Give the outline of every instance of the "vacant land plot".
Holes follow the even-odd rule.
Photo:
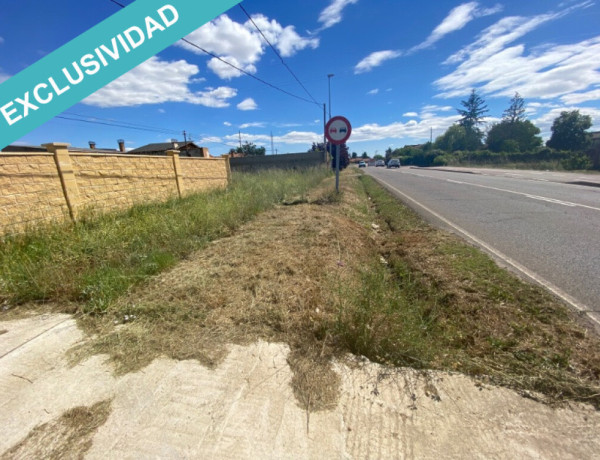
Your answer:
[[[188,401],[195,415],[201,406],[217,408],[218,400],[203,406],[192,395],[212,400],[210,394],[199,393],[198,382],[220,381],[214,377],[225,371],[224,381],[238,397],[229,396],[231,415],[214,412],[215,423],[226,432],[231,429],[238,402],[250,400],[263,385],[267,392],[262,408],[280,391],[285,397],[277,407],[292,414],[285,395],[291,391],[310,439],[311,426],[330,431],[340,444],[317,447],[311,452],[345,452],[364,456],[383,445],[389,446],[379,453],[403,451],[398,446],[411,447],[408,456],[449,452],[449,440],[465,439],[452,455],[463,455],[484,444],[487,453],[509,458],[520,442],[537,455],[576,452],[584,456],[598,446],[598,413],[585,409],[571,412],[524,400],[508,390],[492,390],[491,383],[506,386],[529,398],[554,404],[578,401],[600,406],[600,364],[598,339],[581,328],[568,310],[543,291],[498,268],[490,259],[451,235],[430,228],[368,178],[347,175],[343,180],[343,194],[333,194],[330,180],[310,192],[281,198],[281,205],[261,213],[257,217],[193,253],[167,271],[132,286],[127,292],[77,318],[88,337],[69,353],[70,361],[86,367],[99,353],[108,358],[117,375],[115,382],[134,382],[149,399],[185,388],[181,401]],[[110,439],[119,422],[137,417],[129,404],[145,398],[116,396],[108,391],[76,412],[89,415],[89,426],[101,425],[111,407],[117,407],[97,436]],[[500,432],[513,423],[524,424],[518,435],[499,434],[492,443],[484,443],[485,432],[471,428],[493,416],[498,423],[487,427]],[[184,430],[212,430],[210,420],[202,418]],[[257,425],[266,427],[278,417],[290,423],[277,410]],[[423,430],[448,437],[431,446]],[[163,382],[164,389],[144,390],[144,375],[151,379],[150,386]],[[37,440],[51,425],[44,425],[28,435]],[[264,455],[286,453],[285,442]],[[199,445],[178,452],[208,453]],[[565,444],[564,435],[575,441],[579,432],[579,447]],[[216,443],[225,449],[223,437],[205,435]],[[452,371],[478,377],[476,381],[443,371]],[[416,424],[424,407],[428,414],[421,426]],[[443,412],[444,427],[432,421]],[[289,431],[299,437],[296,418]],[[385,440],[372,434],[382,430],[389,435]],[[378,421],[360,414],[377,412]],[[209,384],[215,399],[221,390]],[[260,434],[240,434],[246,441]],[[547,450],[558,443],[564,447],[554,451]],[[67,426],[68,417],[55,426]],[[501,444],[511,438],[509,450]],[[310,440],[291,437],[301,444]],[[118,387],[127,394],[128,384]],[[272,343],[285,344],[272,349]]]

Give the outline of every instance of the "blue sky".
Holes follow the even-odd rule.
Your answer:
[[[278,153],[307,151],[313,141],[323,140],[323,103],[328,101],[328,74],[335,74],[331,79],[332,115],[343,115],[352,122],[353,132],[348,144],[350,151],[382,154],[386,148],[422,143],[443,133],[457,118],[456,110],[474,87],[489,105],[488,124],[500,118],[517,90],[526,101],[528,116],[548,139],[552,122],[563,110],[577,109],[592,116],[595,131],[600,129],[600,4],[593,0],[472,1],[465,2],[442,0],[418,2],[399,0],[246,0],[241,4],[305,88],[301,87],[238,5],[188,36],[189,40],[260,79],[299,97],[292,97],[243,74],[180,41],[60,115],[88,122],[56,118],[20,139],[20,143],[37,145],[48,142],[67,142],[75,146],[86,146],[91,139],[100,147],[116,148],[117,139],[125,139],[127,148],[135,148],[145,144],[183,138],[183,129],[214,155],[224,154],[241,140],[265,146],[271,154],[271,137]],[[0,21],[0,81],[6,80],[120,9],[110,0],[4,1]],[[145,130],[124,128],[132,125]]]

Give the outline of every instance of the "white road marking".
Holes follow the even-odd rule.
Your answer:
[[[579,207],[588,209],[600,212],[600,208],[595,207],[582,204],[559,200],[553,198],[534,195],[522,192],[513,191],[511,190],[471,183],[462,181],[458,181],[450,179],[445,179],[447,182],[466,185],[508,193],[514,194],[527,197],[527,198],[539,200],[571,207]],[[425,177],[437,180],[439,180],[430,176],[426,176],[415,174],[411,174],[420,177]]]
[[[436,212],[407,195],[390,184],[377,177],[372,176],[387,187],[441,221],[462,235],[521,273],[527,277],[545,288],[564,301],[578,311],[585,314],[595,323],[600,326],[600,320],[589,313],[591,309],[585,305],[580,303],[571,296],[553,284],[513,259],[486,243],[469,232],[450,221]],[[455,181],[448,180],[451,182],[459,182]]]

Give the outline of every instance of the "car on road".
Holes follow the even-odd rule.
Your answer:
[[[366,163],[367,162],[361,161],[358,163],[358,167],[361,168],[365,168],[367,166]]]
[[[375,164],[376,167],[385,167],[385,162],[382,160],[377,160]]]
[[[387,168],[400,168],[401,164],[399,159],[391,159],[388,161]]]

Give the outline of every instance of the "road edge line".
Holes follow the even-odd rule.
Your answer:
[[[550,282],[546,280],[527,268],[470,233],[406,194],[379,178],[368,175],[385,187],[393,191],[431,215],[459,233],[479,247],[483,249],[512,267],[519,272],[534,282],[548,290],[556,296],[576,310],[580,314],[585,314],[596,326],[600,326],[600,320],[594,317],[589,314],[590,309],[585,305],[579,303],[572,297]]]

